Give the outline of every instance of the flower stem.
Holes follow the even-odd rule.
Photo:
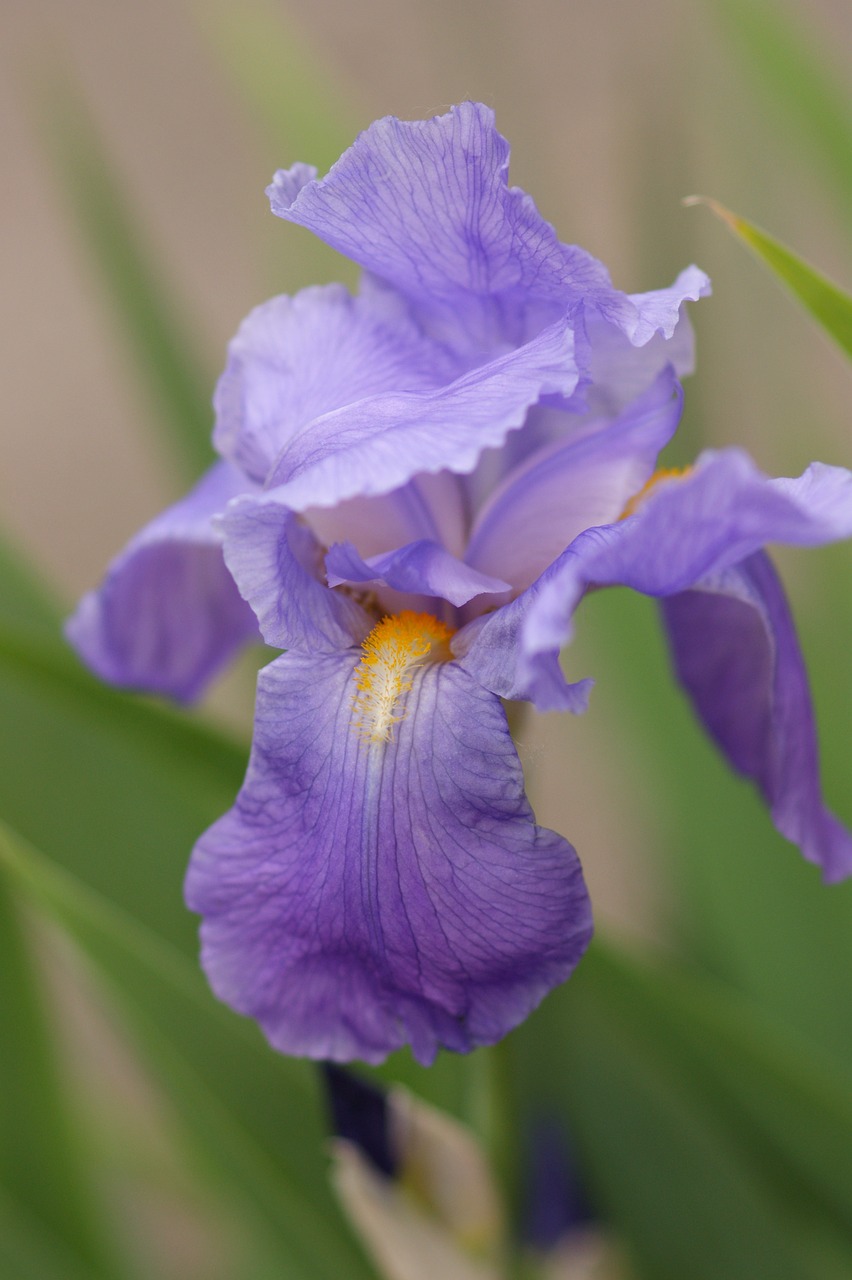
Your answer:
[[[522,1261],[517,1248],[517,1227],[521,1181],[520,1153],[512,1085],[511,1058],[505,1040],[495,1045],[475,1051],[469,1059],[467,1118],[482,1143],[503,1204],[503,1227],[500,1245],[500,1274],[508,1280],[521,1280],[523,1273]]]

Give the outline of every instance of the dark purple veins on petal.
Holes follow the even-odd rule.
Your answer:
[[[525,1017],[551,987],[565,979],[579,960],[591,933],[589,904],[576,855],[564,838],[536,826],[524,794],[521,771],[500,703],[451,662],[417,670],[393,742],[365,744],[351,726],[356,654],[282,657],[260,673],[255,739],[246,781],[234,807],[196,845],[187,881],[187,904],[202,915],[203,963],[216,994],[240,1011],[256,1018],[275,1047],[287,1053],[344,1061],[355,1057],[376,1063],[408,1041],[418,1060],[428,1064],[442,1045],[461,1052],[495,1041]]]

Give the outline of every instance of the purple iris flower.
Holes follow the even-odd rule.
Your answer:
[[[136,537],[68,625],[74,645],[98,672],[119,683],[190,698],[255,630],[283,653],[259,674],[253,753],[236,805],[197,842],[186,882],[187,903],[202,916],[203,963],[216,994],[259,1022],[273,1045],[286,1053],[377,1062],[406,1042],[424,1063],[442,1046],[461,1051],[498,1040],[574,969],[592,934],[589,904],[575,852],[561,836],[535,826],[500,698],[581,710],[591,682],[568,686],[555,659],[585,589],[619,581],[664,599],[676,666],[700,713],[732,763],[761,785],[779,828],[835,876],[852,868],[850,838],[821,806],[812,718],[802,662],[780,589],[760,548],[768,540],[810,544],[852,534],[852,476],[834,468],[811,469],[800,481],[768,481],[736,450],[702,460],[691,475],[645,492],[681,414],[680,377],[692,369],[692,334],[681,304],[709,292],[705,275],[690,266],[669,289],[629,296],[614,289],[603,266],[580,249],[561,244],[527,195],[507,184],[508,148],[486,107],[467,103],[427,122],[380,120],[363,133],[322,180],[304,164],[278,173],[268,191],[274,214],[309,228],[365,268],[358,296],[333,285],[267,301],[242,323],[216,393],[214,442],[223,460],[189,497]]]

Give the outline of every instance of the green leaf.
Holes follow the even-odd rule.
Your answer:
[[[258,194],[273,170],[300,160],[315,165],[320,173],[325,172],[351,143],[357,130],[351,125],[352,112],[340,89],[340,81],[314,51],[294,14],[260,0],[244,0],[236,7],[228,0],[205,0],[192,9],[216,59],[250,111],[267,159],[260,177]],[[267,238],[269,245],[267,280],[272,279],[276,290],[288,292],[328,280],[339,280],[354,289],[358,275],[356,266],[303,227],[285,226],[269,215]]]
[[[196,923],[183,906],[181,886],[189,851],[200,833],[232,803],[245,769],[246,749],[158,703],[120,693],[87,674],[70,651],[0,627],[0,813],[29,840],[187,954],[196,954]]]
[[[350,114],[326,65],[316,56],[291,15],[256,0],[244,0],[238,8],[218,0],[206,0],[194,10],[202,30],[207,34],[222,64],[231,76],[280,158],[279,164],[287,164],[297,157],[307,159],[321,171],[327,170],[353,139],[346,122]]]
[[[547,1000],[538,1013],[511,1040],[521,1099],[531,1122],[559,1115],[577,1146],[603,1213],[635,1254],[642,1276],[697,1280],[752,1280],[757,1274],[785,1280],[836,1274],[813,1266],[815,1241],[828,1242],[850,1260],[849,1186],[852,1125],[847,1094],[810,1062],[770,1036],[761,1045],[759,1032],[718,993],[711,1001],[704,986],[681,976],[677,986],[610,954],[596,942],[573,979]]]
[[[91,1172],[80,1133],[75,1130],[73,1101],[64,1085],[60,1053],[50,1025],[50,1015],[38,961],[21,904],[4,877],[0,873],[0,1025],[3,1029],[4,1050],[0,1057],[0,1193],[10,1212],[34,1223],[32,1234],[54,1242],[60,1256],[67,1256],[71,1269],[87,1270],[105,1277],[116,1274],[90,1183]]]
[[[633,804],[628,818],[645,837],[676,897],[672,920],[681,951],[694,963],[752,997],[757,1005],[852,1077],[852,881],[826,887],[817,868],[805,861],[797,849],[775,832],[762,800],[749,782],[734,775],[694,715],[674,676],[656,604],[625,590],[590,594],[583,606],[583,625],[569,657],[571,677],[599,675],[592,706],[608,748],[599,763],[614,791]],[[848,643],[837,623],[841,581],[833,593],[820,589],[821,609],[802,621],[836,647],[825,651],[824,691],[838,717],[833,741],[823,735],[825,765],[837,763],[840,785],[835,798],[848,822],[848,729],[852,690],[842,678]],[[824,552],[810,553],[819,585]],[[629,839],[622,856],[630,858]]]
[[[14,628],[32,630],[44,639],[54,638],[59,640],[61,614],[57,603],[33,566],[28,564],[22,552],[5,533],[0,533],[0,623]]]
[[[852,297],[775,238],[714,200],[703,197],[688,197],[684,204],[706,204],[737,235],[741,238],[776,276],[785,284],[832,338],[852,358]]]
[[[640,965],[616,952],[597,948],[593,979],[619,1014],[620,1021],[653,1036],[656,1045],[679,1064],[686,1075],[699,1082],[722,1119],[769,1182],[789,1187],[791,1197],[801,1203],[807,1195],[837,1231],[845,1232],[847,1251],[852,1260],[852,1089],[842,1076],[825,1066],[806,1043],[796,1043],[750,1003],[724,987],[673,969]]]
[[[237,1017],[212,998],[198,966],[169,945],[0,827],[0,865],[32,899],[70,933],[95,966],[96,973],[112,992],[119,1012],[131,1030],[140,1056],[153,1072],[231,1203],[241,1205],[296,1280],[335,1280],[340,1274],[366,1280],[371,1275],[341,1218],[327,1183],[324,1150],[327,1131],[312,1065],[273,1054],[252,1025]]]
[[[89,1268],[73,1251],[65,1248],[51,1236],[43,1221],[33,1220],[21,1203],[10,1198],[0,1185],[0,1275],[11,1280],[104,1280],[104,1272]],[[114,1272],[109,1279],[114,1280]]]
[[[364,1264],[327,1186],[324,1147],[327,1130],[316,1076],[308,1064],[287,1060],[268,1049],[254,1025],[231,1014],[213,999],[198,968],[197,921],[183,907],[182,882],[190,850],[200,833],[232,803],[246,763],[245,749],[158,704],[121,694],[88,676],[69,652],[0,627],[0,811],[16,829],[126,919],[98,959],[134,1012],[134,1018],[158,1070],[210,1153],[225,1130],[224,1146],[250,1183],[254,1176],[254,1197],[269,1218],[273,1191],[261,1171],[267,1168],[296,1188],[324,1222],[312,1277],[365,1276]],[[116,948],[116,934],[131,937],[131,921],[164,949],[159,956],[167,969],[177,957],[189,988],[181,995],[180,981],[155,980],[156,963],[146,969]]]
[[[170,456],[182,470],[188,482],[193,480],[212,462],[210,397],[212,382],[197,356],[190,326],[181,319],[180,311],[165,282],[165,273],[145,240],[80,94],[67,83],[55,86],[46,104],[46,133],[63,193],[88,248],[142,381],[151,395],[153,421],[161,425]]]
[[[813,42],[813,26],[804,20],[804,10],[798,19],[777,0],[712,0],[712,4],[744,59],[749,73],[749,82],[762,86],[784,121],[785,130],[802,144],[802,155],[820,164],[826,185],[836,193],[841,211],[852,209],[852,119],[848,86],[841,83],[824,55]]]

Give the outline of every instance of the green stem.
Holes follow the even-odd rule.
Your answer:
[[[511,1057],[505,1040],[495,1045],[475,1051],[468,1060],[469,1066],[466,1113],[468,1121],[477,1134],[485,1151],[494,1179],[501,1194],[504,1208],[501,1248],[501,1274],[508,1280],[521,1280],[523,1273],[522,1259],[518,1253],[516,1225],[519,1213],[521,1156],[512,1087]]]

